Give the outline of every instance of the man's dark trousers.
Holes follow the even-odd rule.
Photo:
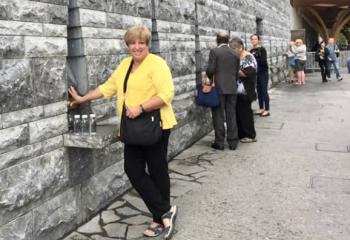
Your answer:
[[[228,144],[235,146],[238,144],[238,130],[236,122],[236,108],[237,94],[225,94],[220,96],[220,106],[212,109],[212,116],[213,124],[215,132],[215,143],[221,146],[224,146],[225,136],[225,128],[224,123],[226,119],[227,135],[227,140]]]

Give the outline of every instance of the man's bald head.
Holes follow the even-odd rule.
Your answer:
[[[229,36],[227,32],[222,31],[218,33],[217,32],[217,37],[216,42],[217,40],[217,45],[224,44],[228,44],[229,40]]]

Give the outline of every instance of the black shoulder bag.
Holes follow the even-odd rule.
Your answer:
[[[138,117],[133,119],[126,116],[125,95],[127,87],[127,83],[133,64],[132,60],[126,74],[124,81],[124,89],[123,87],[124,95],[124,101],[121,119],[120,130],[120,138],[122,142],[126,144],[143,145],[147,146],[152,145],[160,141],[162,134],[162,125],[160,115],[160,110],[158,109],[149,112],[145,112],[141,113]]]

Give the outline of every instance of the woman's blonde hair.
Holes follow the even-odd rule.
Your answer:
[[[295,43],[298,43],[303,44],[303,40],[301,39],[297,39],[296,38]]]
[[[150,45],[151,37],[151,33],[146,26],[133,26],[128,29],[124,36],[124,40],[126,44],[127,45],[128,45],[133,41],[138,40],[145,41],[148,46]]]

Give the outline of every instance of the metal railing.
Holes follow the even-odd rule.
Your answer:
[[[305,65],[306,70],[310,70],[319,69],[319,66],[317,61],[315,61],[315,52],[307,52],[307,54],[306,67]],[[348,51],[340,51],[339,64],[340,68],[344,68],[347,67],[346,59],[350,56],[350,51],[346,50]]]

